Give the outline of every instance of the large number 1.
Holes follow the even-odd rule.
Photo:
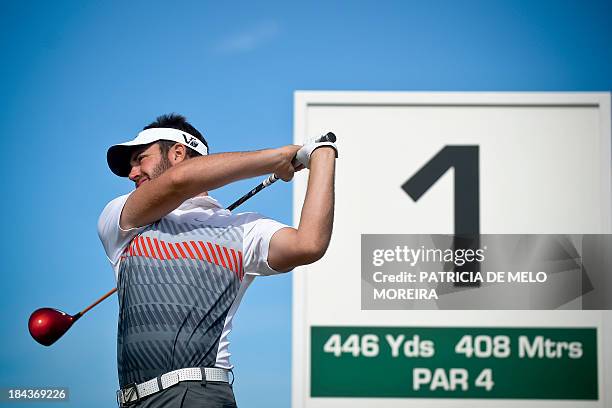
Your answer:
[[[457,146],[446,146],[441,150],[415,174],[403,184],[402,188],[414,201],[418,201],[420,197],[434,185],[438,179],[452,167],[455,171],[454,178],[454,230],[455,236],[453,245],[454,249],[478,249],[480,245],[479,235],[480,231],[479,168],[479,145],[459,145]],[[478,262],[464,264],[460,269],[474,272],[481,270]],[[455,284],[455,286],[480,286],[472,284]]]
[[[479,199],[479,145],[462,145],[460,146],[446,146],[441,150],[401,187],[414,201],[418,201],[420,197],[434,185],[436,181],[452,167],[455,171],[454,182],[454,234],[478,235],[480,230],[479,215],[480,210]]]

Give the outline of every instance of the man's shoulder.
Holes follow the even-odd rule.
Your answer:
[[[125,203],[125,202],[130,195],[132,193],[127,193],[114,198],[107,203],[106,204],[104,207],[105,209],[114,205],[116,205],[119,203]]]
[[[99,232],[105,226],[107,227],[111,225],[118,225],[118,219],[121,213],[126,201],[129,196],[129,193],[115,198],[106,204],[100,214],[98,221],[98,226]]]
[[[256,212],[248,212],[242,213],[236,215],[240,225],[243,226],[245,233],[248,235],[252,234],[257,235],[267,235],[271,232],[274,232],[281,228],[288,227],[286,224]]]
[[[117,197],[113,199],[107,203],[102,211],[102,215],[103,214],[114,208],[119,207],[123,207],[123,206],[127,200],[128,196],[129,197],[130,193],[128,193]]]
[[[116,197],[110,201],[109,201],[107,205],[109,205],[116,202],[122,202],[126,201],[129,196],[130,196],[131,192]]]

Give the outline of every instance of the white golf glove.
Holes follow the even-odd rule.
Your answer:
[[[328,146],[332,147],[335,150],[336,158],[338,157],[338,149],[335,143],[327,142],[315,142],[313,143],[309,143],[304,145],[297,153],[295,159],[298,163],[302,164],[304,167],[309,168],[310,164],[310,159],[312,152],[321,147]]]

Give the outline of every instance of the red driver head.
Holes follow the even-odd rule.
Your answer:
[[[40,308],[33,312],[29,319],[28,325],[31,336],[42,345],[49,346],[59,339],[71,326],[78,318],[75,317],[58,310],[50,308]]]

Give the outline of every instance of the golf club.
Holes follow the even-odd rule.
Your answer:
[[[29,331],[34,340],[45,346],[49,346],[56,342],[78,319],[91,309],[117,291],[117,287],[113,289],[82,311],[74,315],[70,315],[62,311],[51,308],[39,308],[32,313],[29,319],[28,325]],[[228,207],[227,209],[231,211],[249,199],[260,191],[278,180],[275,174],[273,174],[257,186]],[[333,132],[329,132],[315,140],[315,142],[336,142],[336,137]]]
[[[75,315],[71,315],[59,310],[51,308],[42,308],[38,309],[31,314],[28,324],[29,331],[34,340],[43,345],[49,346],[59,339],[76,321],[92,308],[117,291],[117,287],[113,289],[99,299],[91,305]]]

